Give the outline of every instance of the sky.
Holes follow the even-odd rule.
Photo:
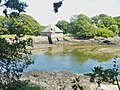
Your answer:
[[[53,2],[59,1],[61,0],[24,0],[27,2],[28,6],[26,9],[26,13],[24,14],[28,14],[30,15],[37,20],[40,24],[45,26],[51,24],[56,24],[57,22],[57,21],[61,20],[65,20],[69,22],[70,17],[74,15],[77,15],[81,13],[87,15],[89,17],[95,16],[101,14],[105,14],[109,15],[113,17],[118,16],[120,16],[120,0],[64,0],[63,4],[60,9],[59,7],[59,11],[58,13],[54,13],[53,8]]]

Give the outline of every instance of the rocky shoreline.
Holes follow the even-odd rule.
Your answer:
[[[45,53],[49,51],[49,47],[50,48],[54,49],[53,48],[55,49],[51,51],[54,53],[60,52],[58,53],[64,52],[62,51],[65,45],[67,48],[68,46],[77,45],[81,46],[82,50],[85,51],[87,49],[87,51],[85,52],[96,54],[103,53],[112,54],[114,58],[115,56],[120,57],[120,37],[108,38],[109,39],[105,38],[95,38],[83,40],[81,39],[76,39],[72,37],[65,37],[66,40],[58,42],[56,42],[53,44],[49,44],[47,40],[47,37],[40,36],[34,37],[33,40],[33,47],[28,47],[28,49],[32,51],[33,54],[41,53],[39,54]],[[99,46],[101,47],[97,49],[96,47]],[[90,50],[89,48],[90,46],[91,48]],[[110,41],[109,43],[107,42]],[[88,48],[86,48],[87,46]],[[92,49],[92,53],[91,51]]]
[[[89,44],[87,43],[92,44],[101,44],[114,45],[120,45],[120,37],[118,36],[115,37],[111,38],[113,37],[108,38],[98,37],[88,39],[84,39],[73,37],[65,37],[65,40],[69,42],[78,43],[85,43]]]
[[[98,87],[97,83],[93,83],[89,82],[90,78],[90,77],[73,73],[64,71],[57,72],[43,71],[31,71],[26,73],[19,79],[24,80],[28,80],[32,83],[39,85],[41,87],[45,88],[45,90],[73,90],[72,86],[76,84],[80,84],[78,85],[82,86],[83,90],[118,90],[118,89],[117,85],[113,85],[108,83],[103,83],[102,82],[101,87]],[[108,38],[95,38],[83,40],[82,39],[78,39],[71,37],[66,37],[65,36],[64,41],[58,42],[53,43],[55,44],[49,44],[46,37],[42,37],[41,36],[33,38],[34,44],[33,50],[35,50],[37,47],[40,51],[43,50],[42,52],[44,53],[44,49],[42,48],[55,47],[57,46],[55,45],[64,44],[97,44],[114,45],[118,45],[119,47],[120,43],[120,37]],[[107,48],[101,48],[96,52],[101,52],[106,53],[106,52],[110,53],[114,53],[116,57],[117,56],[120,56],[119,49],[120,51],[120,48],[116,47],[113,51],[113,48],[109,48],[105,47]],[[77,78],[79,78],[79,82],[71,83]]]
[[[84,39],[76,37],[68,37],[66,36],[62,39],[64,40],[58,41],[53,40],[53,44],[61,44],[65,43],[72,44],[70,43],[75,44],[79,44],[77,43],[82,44],[100,44],[115,45],[120,45],[120,37],[119,36],[107,38],[100,37],[96,37],[87,39],[82,38]],[[48,38],[45,36],[35,36],[37,37],[34,36],[32,37],[34,45],[41,44],[49,44],[50,45],[48,41]]]
[[[74,90],[73,87],[75,85],[80,85],[83,89],[84,90],[118,90],[118,89],[117,85],[114,85],[106,83],[102,83],[101,86],[102,87],[98,87],[97,83],[93,83],[89,82],[90,78],[87,76],[77,74],[69,72],[63,71],[56,72],[44,71],[32,71],[28,72],[21,76],[20,80],[29,80],[30,82],[35,84],[38,85],[46,90]],[[81,89],[76,89],[79,90]],[[77,79],[79,80],[76,80]]]

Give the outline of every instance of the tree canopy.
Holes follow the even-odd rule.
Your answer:
[[[118,34],[120,31],[120,24],[119,24],[120,22],[119,17],[114,17],[114,18],[105,14],[102,14],[94,16],[90,18],[89,19],[86,15],[82,14],[78,14],[80,15],[74,15],[70,18],[70,22],[68,23],[67,21],[61,20],[63,21],[58,21],[56,25],[58,27],[61,29],[65,29],[62,31],[67,31],[64,33],[68,33],[72,35],[73,36],[86,37],[93,37],[97,36],[102,37],[112,37],[118,35]]]
[[[19,0],[0,0],[0,6],[5,7],[3,10],[3,12],[5,15],[5,16],[9,17],[7,16],[13,17],[14,16],[18,16],[21,12],[25,12],[25,8],[29,5],[26,4],[26,2],[22,2]]]
[[[26,35],[24,34],[31,35],[39,35],[39,33],[44,27],[39,24],[32,16],[24,14],[20,14],[16,19],[15,17],[13,21],[13,17],[12,19],[8,17],[0,16],[1,20],[0,18],[0,25],[1,31],[0,29],[0,34],[15,34],[20,35],[18,34],[22,34]]]
[[[63,30],[63,33],[66,34],[67,32],[68,26],[68,22],[64,20],[60,20],[62,21],[58,21],[56,25],[56,26],[62,30]]]

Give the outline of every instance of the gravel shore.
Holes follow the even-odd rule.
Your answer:
[[[24,74],[21,78],[21,80],[28,80],[33,83],[38,85],[43,88],[45,88],[45,90],[73,90],[73,85],[77,85],[79,84],[83,89],[84,90],[118,90],[118,89],[117,85],[115,85],[107,83],[103,83],[102,82],[101,87],[98,87],[97,83],[93,83],[89,82],[90,78],[87,76],[76,74],[64,71],[57,72],[39,71],[31,71],[29,72]],[[76,82],[76,78],[78,79]],[[78,88],[77,90],[79,90]]]

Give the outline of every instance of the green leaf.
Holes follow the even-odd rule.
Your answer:
[[[0,4],[2,1],[3,0],[0,0]]]

